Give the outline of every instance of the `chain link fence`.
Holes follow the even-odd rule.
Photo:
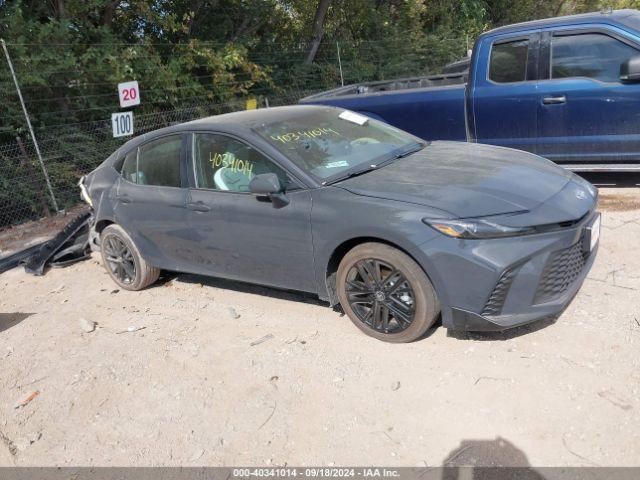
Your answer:
[[[88,96],[108,98],[110,103],[103,107],[73,110],[99,110],[92,116],[105,119],[80,122],[68,122],[64,112],[58,112],[54,107],[40,116],[40,121],[35,126],[35,134],[42,156],[43,166],[39,162],[36,149],[27,129],[10,128],[0,119],[0,177],[0,229],[56,214],[52,194],[60,210],[68,209],[79,203],[78,180],[96,167],[117,148],[131,137],[113,138],[109,112],[119,112],[114,84],[89,83],[96,79],[79,78],[66,81],[64,87],[70,90],[79,82],[101,86]],[[216,103],[187,96],[184,100],[173,101],[179,108],[147,107],[139,112],[134,106],[134,136],[163,127],[212,115],[244,109],[248,98],[256,98],[259,107],[294,104],[305,95],[344,84],[404,76],[422,75],[427,73],[424,57],[414,51],[403,51],[399,45],[392,56],[385,57],[381,45],[375,42],[366,42],[357,48],[333,42],[323,46],[315,63],[311,65],[302,65],[302,57],[307,48],[303,44],[297,52],[284,52],[278,51],[249,54],[249,58],[271,75],[272,87],[252,89],[227,101]],[[28,84],[28,59],[14,59],[19,80],[28,109],[38,102],[50,100],[37,98],[38,85]],[[0,90],[5,102],[18,102],[10,76],[0,67]],[[449,53],[444,57],[450,61],[463,56],[466,48],[465,40],[452,39]],[[47,171],[53,192],[48,190],[43,170]],[[79,94],[69,99],[83,100]],[[57,66],[52,64],[51,69],[54,74]],[[144,85],[141,85],[144,105]]]

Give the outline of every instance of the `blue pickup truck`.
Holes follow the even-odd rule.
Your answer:
[[[482,34],[476,41],[468,70],[439,75],[350,85],[304,98],[300,102],[339,106],[382,120],[427,140],[457,140],[499,145],[533,152],[576,171],[640,171],[640,10],[618,10],[534,21],[498,28]]]

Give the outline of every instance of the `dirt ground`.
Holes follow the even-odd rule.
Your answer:
[[[457,334],[438,327],[425,339],[411,344],[389,345],[364,336],[344,317],[309,296],[188,275],[173,276],[140,293],[118,291],[96,258],[65,269],[54,269],[38,279],[17,268],[0,276],[0,465],[38,466],[281,465],[347,465],[432,466],[436,465],[639,466],[640,458],[640,189],[602,190],[603,226],[599,255],[586,283],[559,321],[497,334]],[[97,322],[96,330],[88,334],[81,319]]]

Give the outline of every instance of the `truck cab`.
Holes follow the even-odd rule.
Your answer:
[[[348,108],[387,122],[427,140],[459,140],[504,146],[532,152],[577,171],[640,171],[640,10],[618,10],[538,20],[499,28],[483,33],[476,41],[468,70],[462,73],[346,86],[302,99],[300,103],[321,103]]]
[[[610,13],[580,15],[533,22],[496,29],[480,36],[474,50],[466,100],[471,113],[468,118],[470,139],[478,142],[507,146],[533,152],[556,162],[573,166],[616,165],[623,168],[626,162],[640,162],[640,83],[621,74],[640,54],[640,13],[632,9]]]

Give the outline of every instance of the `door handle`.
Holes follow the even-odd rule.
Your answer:
[[[566,103],[567,100],[565,95],[560,95],[562,96],[556,96],[544,97],[542,101],[543,104],[547,105],[562,104]]]
[[[120,195],[119,194],[118,199],[121,203],[123,203],[127,204],[132,202],[132,198],[127,195]]]
[[[190,210],[197,212],[207,212],[211,210],[211,208],[203,203],[204,202],[198,202],[194,203],[187,203],[186,207]]]

